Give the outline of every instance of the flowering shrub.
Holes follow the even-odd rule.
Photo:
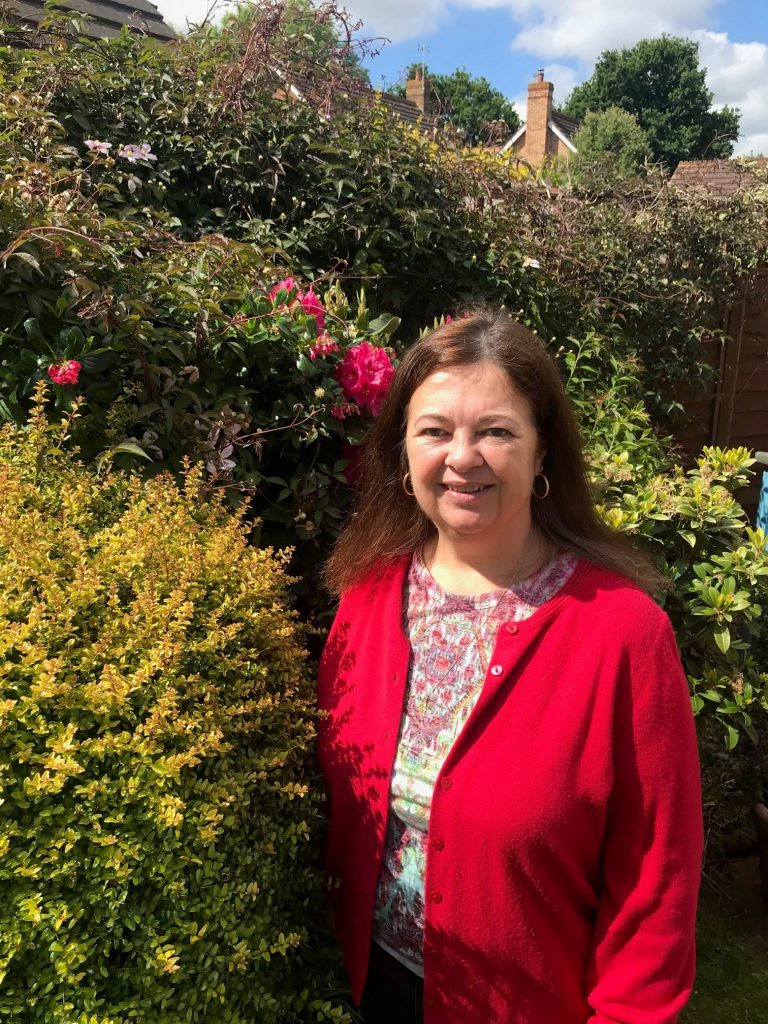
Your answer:
[[[56,428],[47,426],[42,386],[27,429],[0,429],[0,845],[0,1020],[22,1024],[273,1024],[348,1019],[328,995],[340,977],[333,946],[325,932],[324,887],[316,864],[322,808],[313,765],[312,673],[295,617],[288,609],[284,557],[248,544],[246,526],[217,500],[199,502],[200,469],[188,474],[181,490],[165,475],[144,483],[104,465],[99,476],[71,461],[65,437],[77,421],[72,415]]]
[[[312,35],[319,17],[340,27],[338,9],[323,3],[300,26],[296,7],[283,0],[264,0],[219,31],[208,27],[161,48],[130,35],[99,45],[75,40],[41,60],[33,48],[6,46],[0,54],[8,174],[15,178],[21,151],[38,167],[51,154],[57,168],[80,172],[85,139],[101,148],[90,153],[86,168],[103,212],[119,219],[129,215],[197,242],[213,233],[253,244],[286,272],[311,282],[333,270],[365,285],[374,308],[394,310],[404,319],[404,337],[412,337],[435,316],[478,299],[507,304],[548,339],[599,331],[617,352],[640,351],[647,397],[656,411],[674,408],[674,382],[701,379],[707,371],[698,365],[701,338],[721,332],[722,314],[747,272],[768,259],[764,197],[746,195],[704,199],[681,192],[656,179],[581,195],[576,188],[547,189],[522,173],[515,156],[464,150],[445,137],[435,142],[406,127],[380,103],[352,100],[361,90],[343,88],[338,50]],[[309,83],[301,102],[283,101],[278,83],[295,79]],[[132,162],[117,153],[146,146],[153,157]],[[51,140],[64,143],[53,158]],[[32,101],[35,116],[22,109]]]
[[[386,350],[400,321],[391,316],[371,317],[362,294],[351,304],[339,287],[323,287],[288,278],[271,285],[275,275],[256,248],[215,237],[193,245],[131,220],[106,219],[84,194],[91,181],[83,169],[76,198],[72,174],[57,172],[53,161],[37,179],[37,191],[26,198],[9,188],[7,210],[17,218],[17,230],[0,271],[0,291],[14,299],[0,302],[0,415],[22,423],[35,382],[45,376],[55,383],[53,400],[63,411],[77,392],[87,401],[73,429],[84,458],[101,461],[109,452],[122,466],[140,466],[150,475],[165,467],[179,473],[186,457],[204,465],[203,488],[223,490],[232,504],[249,495],[264,543],[296,546],[295,570],[311,577],[337,531],[351,495],[347,478],[348,452],[360,443],[392,371],[393,350]],[[335,370],[360,344],[366,346],[354,395],[345,392]],[[53,224],[65,191],[72,206],[66,229]]]

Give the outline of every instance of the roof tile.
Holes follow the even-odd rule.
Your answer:
[[[148,0],[60,0],[61,6],[90,16],[83,23],[83,35],[93,39],[117,36],[124,26],[159,40],[169,40],[176,37],[174,32],[164,21],[157,7]],[[11,13],[15,12],[21,21],[34,25],[38,24],[46,15],[44,0],[8,0],[7,9]]]
[[[748,160],[733,159],[680,162],[671,178],[671,183],[683,189],[721,196],[732,195],[743,190],[753,188],[762,183],[762,177],[753,173],[753,170],[768,171],[768,158],[757,158]]]

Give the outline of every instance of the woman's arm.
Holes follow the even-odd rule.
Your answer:
[[[688,688],[671,626],[666,616],[660,619],[648,645],[629,656],[629,679],[617,696],[614,742],[614,783],[608,811],[603,862],[603,886],[587,974],[588,1000],[594,1011],[590,1024],[673,1024],[691,992],[694,977],[696,908],[703,846],[700,780],[696,739]]]

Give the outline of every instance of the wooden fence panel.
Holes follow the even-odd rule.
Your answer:
[[[706,393],[683,387],[676,396],[686,408],[687,417],[675,433],[685,459],[691,463],[704,445],[718,445],[722,447],[744,446],[754,450],[768,450],[768,268],[762,268],[753,275],[744,290],[742,298],[735,303],[725,318],[727,338],[724,343],[710,341],[703,348],[702,359],[714,369],[715,377],[711,388]],[[737,494],[750,518],[754,519],[762,474],[759,469],[752,485]]]

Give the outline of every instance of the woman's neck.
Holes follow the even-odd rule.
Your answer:
[[[516,550],[487,550],[468,541],[457,545],[440,534],[426,542],[422,555],[426,566],[433,578],[447,591],[466,596],[475,596],[495,589],[506,588],[532,575],[546,564],[554,553],[554,546],[540,532],[537,528],[532,526],[523,544]]]

